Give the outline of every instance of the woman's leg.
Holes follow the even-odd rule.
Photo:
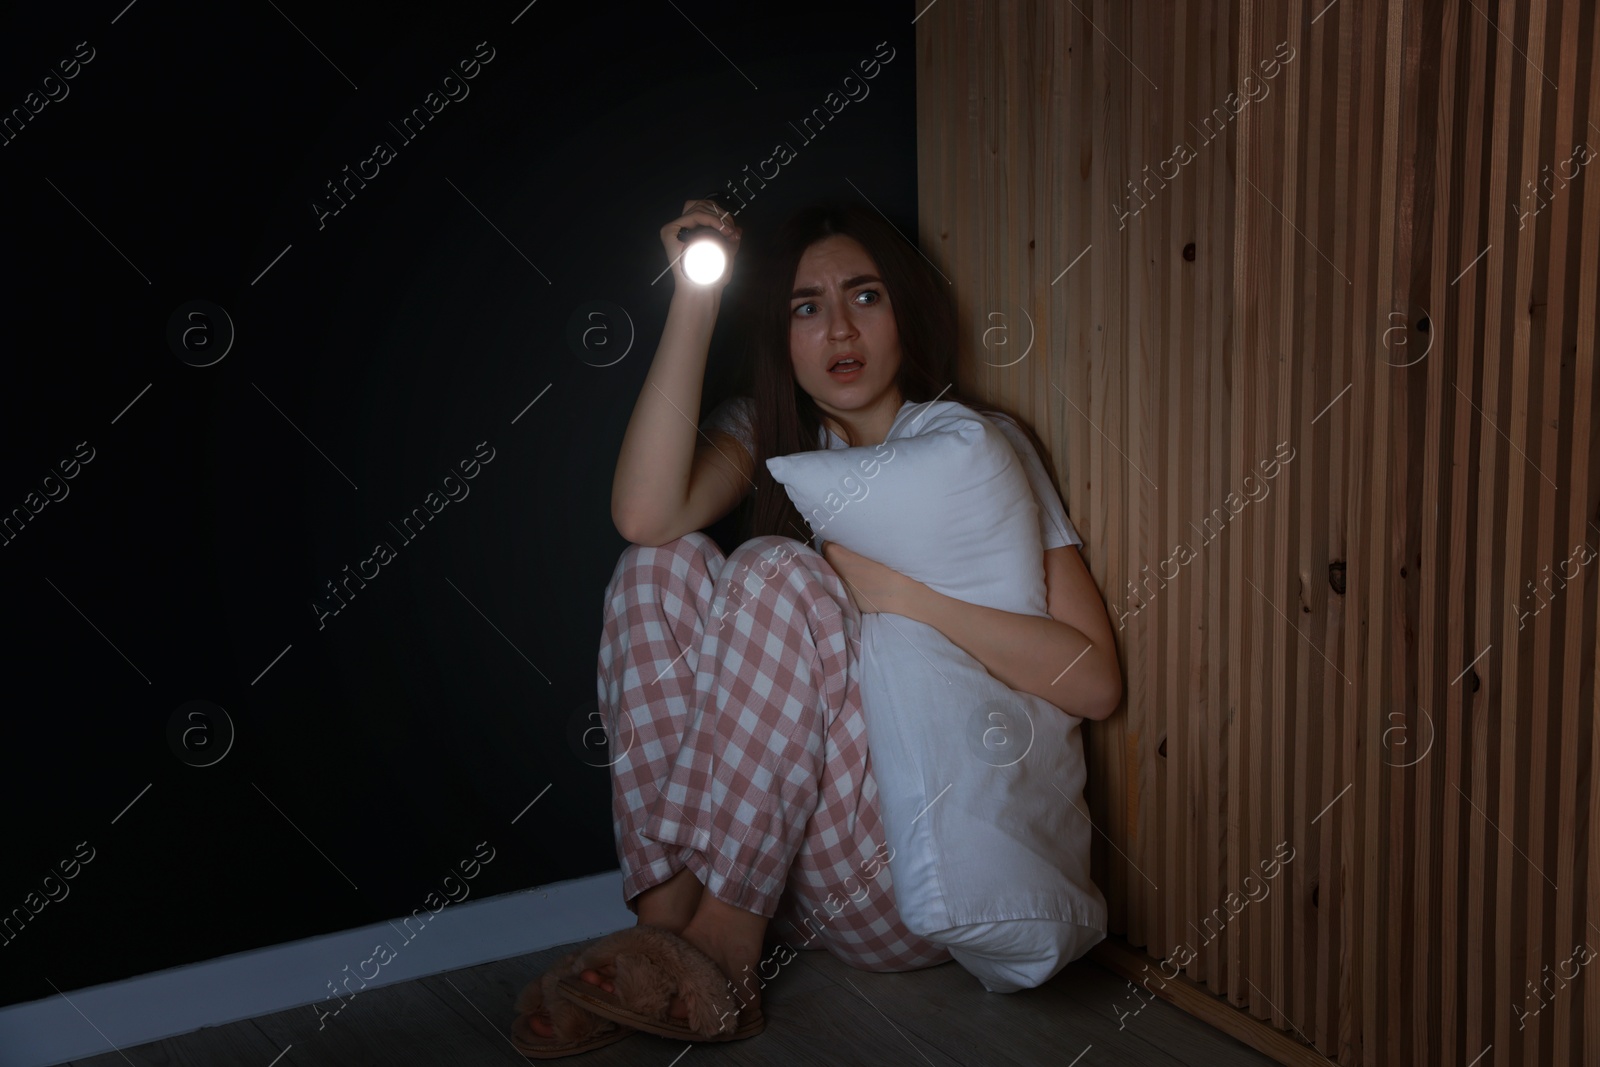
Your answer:
[[[616,850],[623,875],[624,899],[642,922],[681,932],[695,913],[703,888],[687,868],[683,851],[646,838],[640,831],[646,807],[674,762],[695,696],[695,666],[715,580],[726,559],[712,538],[696,531],[660,547],[631,545],[623,551],[606,588],[597,676],[598,704],[610,757]],[[548,1038],[555,1034],[547,1011],[531,1014],[526,1023],[535,1034]],[[610,975],[588,970],[583,977],[600,985]]]
[[[649,801],[641,832],[668,855],[682,856],[706,890],[684,935],[717,960],[747,1003],[759,1000],[758,990],[786,960],[759,960],[763,936],[780,903],[829,916],[823,924],[813,915],[808,930],[848,963],[877,970],[905,970],[948,960],[949,953],[908,933],[895,911],[858,687],[860,618],[839,577],[817,551],[791,538],[764,535],[738,546],[715,581],[711,612],[698,651],[695,694],[680,747],[656,799]],[[797,948],[804,937],[780,935]]]
[[[644,816],[674,762],[696,699],[696,667],[716,580],[726,561],[712,537],[695,531],[660,547],[631,545],[622,553],[607,587],[598,674],[599,706],[610,750],[615,839],[626,903],[645,922],[678,931],[689,922],[701,893],[701,885],[687,869],[683,850],[648,838],[641,832]]]

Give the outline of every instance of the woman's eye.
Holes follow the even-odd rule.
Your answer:
[[[881,294],[876,290],[867,289],[857,293],[855,299],[859,306],[873,306],[881,301]],[[802,315],[802,317],[811,317],[819,307],[813,302],[806,302],[793,308],[793,313]],[[860,297],[870,297],[870,299],[863,302]],[[806,309],[812,309],[811,313],[806,311]]]

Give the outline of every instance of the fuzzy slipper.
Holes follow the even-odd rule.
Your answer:
[[[516,1048],[527,1058],[554,1058],[581,1053],[612,1044],[634,1033],[634,1029],[588,1012],[556,991],[560,979],[579,974],[582,968],[573,969],[580,953],[574,952],[568,954],[540,978],[530,983],[521,991],[515,1003],[516,1016],[511,1027],[511,1039]],[[545,1038],[530,1026],[530,1017],[543,1012],[548,1013],[555,1034]]]
[[[580,953],[568,975],[557,982],[558,993],[582,1009],[616,1023],[659,1036],[692,1042],[738,1040],[754,1036],[763,1030],[766,1022],[759,1011],[741,1012],[740,1002],[731,994],[729,981],[709,957],[679,936],[659,927],[642,924],[609,936]],[[614,993],[581,979],[581,971],[608,963],[615,964]],[[688,1010],[688,1019],[679,1020],[667,1014],[674,994],[682,998]]]

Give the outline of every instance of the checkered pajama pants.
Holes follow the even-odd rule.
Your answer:
[[[688,866],[717,900],[771,918],[767,940],[797,949],[823,947],[852,966],[875,971],[916,970],[952,959],[947,950],[907,931],[896,910],[859,692],[860,617],[841,580],[820,553],[798,540],[771,535],[748,540],[726,557],[708,534],[695,532],[658,547],[631,545],[622,554],[607,589],[598,677],[599,705],[611,743],[614,827],[626,901]]]

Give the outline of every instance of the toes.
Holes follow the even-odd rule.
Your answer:
[[[675,995],[672,999],[669,1006],[669,1015],[674,1018],[682,1020],[687,1019],[688,1015],[688,1008],[682,997]]]
[[[580,976],[583,981],[601,988],[609,993],[614,992],[613,975],[591,967],[581,972]]]

